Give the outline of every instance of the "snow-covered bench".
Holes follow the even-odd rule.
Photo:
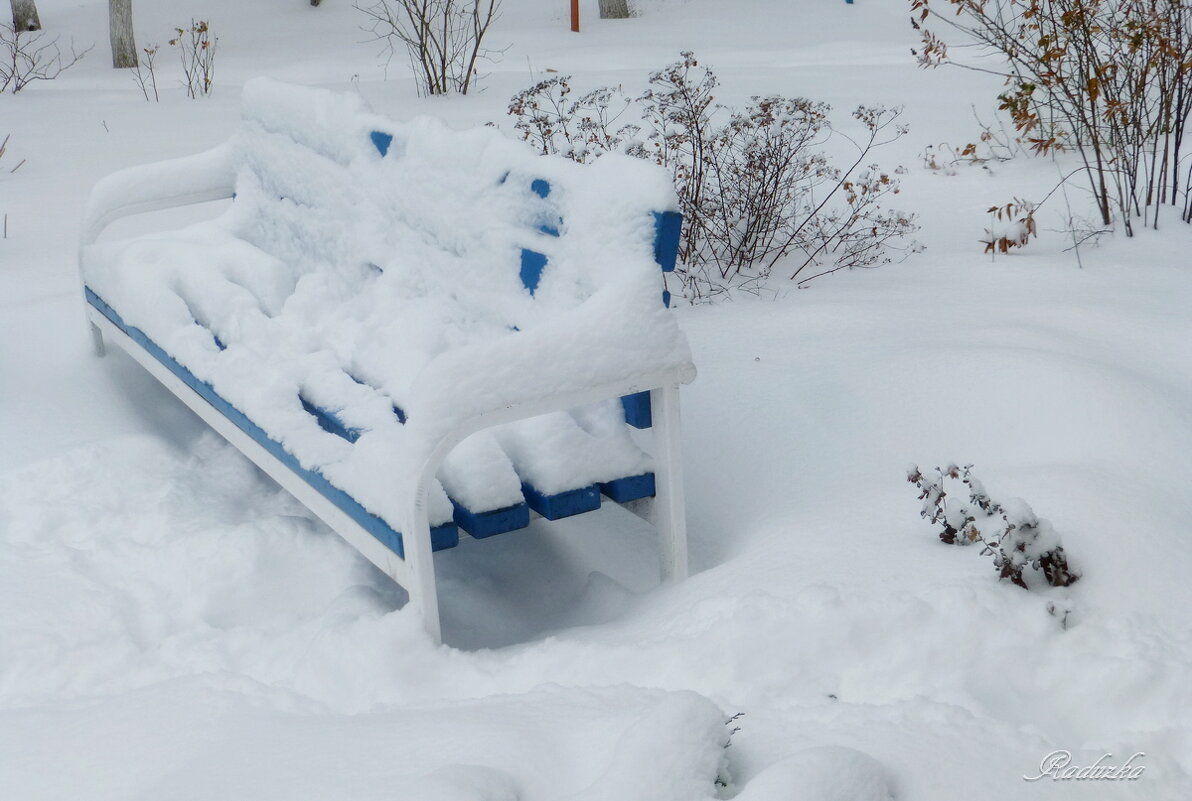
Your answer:
[[[612,155],[589,167],[535,155],[490,128],[457,133],[428,118],[401,125],[368,113],[358,98],[260,80],[245,85],[241,131],[227,144],[201,155],[124,170],[101,180],[90,197],[82,235],[80,266],[97,353],[103,354],[104,337],[119,344],[206,421],[411,594],[432,637],[440,637],[432,551],[457,544],[459,527],[476,538],[525,527],[532,511],[551,519],[596,509],[602,494],[651,519],[658,528],[664,579],[686,575],[686,545],[679,449],[678,387],[695,377],[688,346],[663,302],[662,271],[673,268],[679,224],[670,178],[656,166]],[[184,229],[99,243],[101,230],[121,216],[233,197],[222,216]]]

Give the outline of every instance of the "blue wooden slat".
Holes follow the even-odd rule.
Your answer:
[[[529,523],[529,506],[524,502],[506,508],[480,513],[473,512],[453,500],[454,516],[456,524],[474,538],[482,538],[525,528]]]
[[[531,191],[535,194],[544,199],[548,197],[551,191],[551,186],[549,182],[543,179],[534,179],[531,184]]]
[[[404,548],[401,535],[381,519],[368,511],[347,493],[331,484],[319,471],[303,468],[296,458],[279,443],[272,439],[243,413],[216,393],[211,385],[199,379],[169,355],[137,328],[127,325],[119,315],[89,288],[84,288],[87,301],[224,416],[372,535],[404,559]],[[432,549],[441,550],[458,545],[458,531],[453,522],[431,528]]]
[[[372,131],[370,134],[370,140],[382,157],[386,156],[393,139],[393,135],[379,131]]]
[[[653,497],[656,493],[656,483],[654,474],[650,472],[639,475],[621,478],[598,484],[601,492],[615,502],[622,503],[647,497]]]
[[[430,527],[430,535],[432,546],[432,551],[436,551],[445,550],[457,546],[459,541],[458,528],[454,523],[447,523],[437,526]],[[395,532],[396,536],[400,539],[400,535]]]
[[[643,391],[629,395],[622,396],[621,401],[624,410],[626,422],[633,427],[641,429],[650,428],[652,424],[650,397],[649,391]]]
[[[597,484],[551,495],[542,493],[528,483],[523,482],[522,490],[529,507],[550,521],[598,509],[600,505],[600,492]]]
[[[672,296],[670,292],[664,289],[662,294],[664,306],[666,308],[670,308],[671,300]]]
[[[317,406],[308,401],[305,397],[299,395],[299,400],[304,410],[309,414],[314,417],[319,425],[323,430],[354,443],[358,440],[363,431],[357,428],[350,427],[343,422],[335,412]]]
[[[520,279],[532,296],[534,294],[538,286],[547,263],[547,257],[543,254],[523,247],[521,254]]]
[[[663,272],[670,272],[674,270],[676,263],[681,234],[682,216],[679,212],[671,211],[653,212],[655,224],[654,255],[655,260],[660,266]]]

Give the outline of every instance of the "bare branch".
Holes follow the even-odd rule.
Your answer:
[[[371,4],[355,6],[368,20],[364,29],[377,41],[384,42],[387,63],[399,49],[405,49],[421,95],[439,95],[454,91],[464,95],[474,87],[478,76],[478,63],[483,60],[494,60],[499,53],[485,48],[483,43],[488,30],[499,14],[500,0],[377,0]]]
[[[81,60],[91,47],[78,52],[71,42],[69,53],[63,53],[59,46],[57,38],[47,40],[44,34],[19,30],[7,25],[0,25],[0,94],[7,90],[15,94],[33,82],[52,80]]]

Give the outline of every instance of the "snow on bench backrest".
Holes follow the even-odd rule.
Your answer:
[[[285,262],[298,275],[317,270],[329,277],[332,287],[307,279],[306,284],[329,296],[357,291],[375,269],[386,272],[386,282],[424,293],[422,298],[404,297],[404,305],[424,308],[443,293],[450,297],[448,308],[423,319],[417,312],[406,321],[425,319],[427,329],[438,330],[454,316],[466,318],[465,331],[444,327],[454,336],[433,343],[407,341],[401,346],[411,363],[406,375],[417,373],[420,362],[445,349],[531,327],[543,318],[565,314],[599,287],[634,271],[659,296],[658,263],[673,269],[673,243],[678,237],[677,214],[657,212],[674,204],[673,190],[662,171],[622,159],[618,170],[582,168],[565,161],[542,159],[489,129],[453,133],[431,119],[397,127],[365,112],[359,99],[261,81],[246,87],[245,126],[241,146],[246,167],[237,184],[244,221],[239,235]],[[641,242],[663,243],[650,265]]]

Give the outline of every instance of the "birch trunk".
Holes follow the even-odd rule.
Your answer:
[[[109,0],[110,39],[113,63],[113,68],[134,68],[138,66],[138,60],[133,31],[131,0]]]
[[[630,14],[628,4],[628,0],[599,0],[600,19],[611,18],[616,19],[629,18]]]
[[[36,5],[34,0],[11,0],[11,6],[14,31],[36,31],[42,29]]]

